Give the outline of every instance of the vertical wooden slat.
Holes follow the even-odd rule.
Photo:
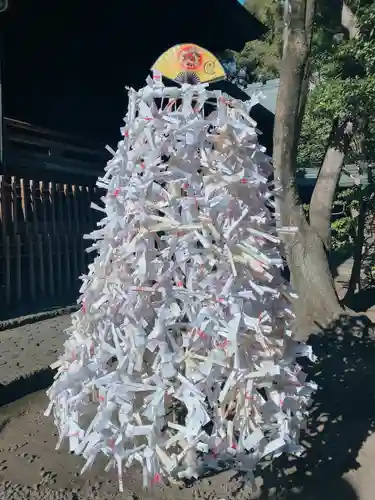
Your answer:
[[[21,303],[22,297],[22,254],[21,235],[16,233],[15,238],[15,270],[14,270],[16,277],[16,293],[17,301]]]
[[[79,235],[80,230],[79,209],[79,191],[78,186],[74,185],[72,185],[72,200],[73,212],[72,210],[74,221],[74,229]]]
[[[5,300],[3,293],[5,294],[5,246],[4,237],[5,233],[4,228],[4,212],[3,205],[4,201],[3,182],[3,175],[0,175],[0,234],[0,281],[1,285],[0,294],[0,300]]]
[[[56,194],[57,214],[57,218],[59,230],[59,232],[63,230],[64,230],[64,226],[63,205],[63,191],[62,186],[59,182],[56,185],[57,191],[56,189]]]
[[[11,180],[11,215],[13,234],[18,234],[19,230],[18,229],[18,223],[19,219],[18,210],[17,189],[17,184],[16,177],[12,175]]]
[[[50,233],[46,235],[47,240],[48,252],[48,270],[49,292],[51,297],[53,297],[55,293],[55,281],[54,274],[53,257],[52,242]]]
[[[73,244],[73,256],[74,278],[74,282],[76,283],[79,277],[80,273],[80,247],[78,241],[82,236],[80,233],[79,208],[78,206],[79,200],[79,192],[78,187],[74,183],[71,187],[72,191],[72,210],[73,222],[74,226],[73,229],[74,233]]]
[[[80,236],[79,249],[79,263],[80,273],[86,273],[85,258],[85,250],[83,236],[85,233],[86,228],[85,219],[85,205],[86,201],[85,196],[85,186],[80,185],[77,192],[78,196],[79,210],[79,232]]]
[[[85,212],[86,200],[85,193],[86,189],[85,186],[80,185],[78,190],[79,194],[78,201],[79,199],[79,214],[80,232],[84,234],[86,221],[85,216]]]
[[[34,235],[37,235],[38,233],[39,226],[38,222],[37,205],[37,203],[36,182],[34,180],[30,180],[30,191],[31,207],[32,211],[33,227],[33,231]]]
[[[80,243],[79,247],[80,251],[80,273],[86,273],[87,269],[86,268],[86,255],[83,237],[80,238]]]
[[[65,205],[65,219],[67,223],[67,230],[69,234],[72,232],[72,224],[71,203],[71,189],[69,184],[64,184]]]
[[[12,229],[11,225],[12,213],[12,197],[10,189],[11,181],[11,177],[3,175],[1,178],[1,212],[2,232],[1,236],[3,249],[3,273],[4,298],[6,306],[9,307],[12,302],[11,264],[11,245],[10,232]]]
[[[41,209],[42,225],[42,230],[44,234],[48,234],[47,213],[47,201],[46,196],[47,194],[45,190],[45,185],[44,181],[39,181],[40,204]]]
[[[38,233],[37,238],[37,246],[38,252],[39,268],[40,286],[41,296],[45,296],[46,291],[45,282],[45,264],[44,260],[43,243],[43,235]]]
[[[59,234],[56,234],[54,238],[55,239],[56,257],[56,274],[57,288],[59,296],[62,296],[63,292],[62,265],[62,255],[61,238]]]
[[[0,219],[3,227],[3,220],[5,216],[4,201],[4,176],[2,175],[0,175]]]
[[[49,185],[49,192],[51,203],[51,208],[50,206],[51,213],[50,218],[51,216],[51,230],[53,235],[57,234],[56,233],[56,221],[57,217],[56,196],[56,185],[54,182],[50,182]]]
[[[30,295],[32,300],[36,300],[36,290],[35,267],[35,253],[34,248],[35,242],[34,235],[28,237],[29,266],[29,277]]]
[[[2,225],[3,237],[10,234],[11,218],[12,218],[11,211],[11,206],[10,183],[10,177],[3,175],[1,178],[1,209]],[[5,238],[4,240],[4,246],[5,244]]]
[[[21,178],[20,181],[21,201],[22,217],[24,222],[25,232],[28,232],[29,220],[30,219],[29,214],[29,189],[28,182],[24,180],[26,179]]]
[[[65,270],[64,281],[66,281],[66,289],[69,290],[71,289],[71,282],[72,276],[71,267],[70,256],[69,239],[69,235],[64,235],[64,244]]]
[[[11,257],[10,238],[7,234],[4,239],[4,245],[5,267],[5,271],[4,269],[5,275],[5,300],[7,306],[11,305],[12,301],[12,297],[11,276]]]
[[[85,229],[85,232],[90,232],[88,231],[92,230],[94,224],[93,209],[91,209],[90,204],[91,206],[91,201],[94,201],[94,190],[92,186],[88,186],[87,188],[86,186],[87,194],[87,206],[86,210],[87,216],[87,225]]]

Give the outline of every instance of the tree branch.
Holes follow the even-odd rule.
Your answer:
[[[341,19],[341,23],[344,28],[346,28],[349,33],[349,36],[351,39],[357,37],[358,33],[359,35],[358,21],[356,16],[344,1],[342,6]]]
[[[346,121],[338,127],[337,120],[333,126],[327,149],[317,180],[310,203],[309,214],[309,219],[310,225],[319,236],[328,251],[330,247],[331,227],[331,216],[332,206],[343,163],[349,147],[353,132],[353,127],[351,121]]]
[[[303,119],[305,111],[310,81],[310,67],[309,60],[307,60],[305,68],[304,78],[303,78],[300,97],[299,101],[298,118],[297,126],[296,131],[296,137],[295,144],[297,148],[301,132]],[[306,5],[305,20],[305,24],[306,42],[308,46],[308,51],[310,54],[311,48],[312,38],[316,4],[315,1],[307,0]]]

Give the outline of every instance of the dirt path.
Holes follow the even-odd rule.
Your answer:
[[[177,487],[168,488],[158,487],[151,494],[143,491],[140,482],[140,475],[136,470],[125,475],[124,480],[126,491],[122,494],[118,494],[117,477],[113,474],[108,474],[103,471],[103,462],[95,464],[93,470],[82,477],[79,472],[83,464],[83,459],[70,455],[66,449],[55,451],[56,439],[56,432],[52,419],[46,419],[43,414],[48,402],[44,392],[38,392],[0,409],[0,499],[76,500],[81,499],[120,500],[141,500],[145,499],[166,500],[191,500],[198,497],[207,500],[215,500],[232,498],[233,490],[228,492],[228,474],[222,474],[211,480],[204,479],[198,487],[185,489]],[[242,493],[235,496],[240,500],[250,497],[250,490],[244,489]]]
[[[132,470],[124,475],[125,492],[119,495],[116,475],[103,472],[105,463],[97,462],[92,470],[82,477],[79,472],[83,464],[83,459],[69,455],[66,449],[55,451],[57,436],[52,419],[46,419],[43,414],[48,402],[44,391],[36,392],[6,406],[0,406],[0,500],[147,500],[223,500],[354,500],[373,500],[375,485],[375,385],[373,385],[375,346],[349,346],[348,353],[336,348],[338,361],[331,363],[331,355],[327,357],[327,367],[323,367],[324,381],[330,402],[338,387],[342,389],[342,401],[347,401],[341,417],[336,414],[336,404],[322,405],[327,431],[318,429],[321,436],[307,462],[286,458],[283,463],[258,473],[265,481],[267,488],[261,488],[262,480],[258,476],[256,488],[243,487],[235,480],[229,481],[233,474],[222,473],[210,478],[203,479],[191,488],[167,487],[157,487],[151,492],[144,492],[141,486],[139,470]],[[63,348],[65,337],[63,330],[70,325],[70,316],[66,315],[0,332],[0,405],[19,398],[25,388],[25,382],[19,383],[21,377],[35,381],[35,370],[43,375],[39,385],[43,386],[52,374],[46,369],[57,357]],[[274,487],[283,483],[289,485],[287,495],[274,494]],[[301,494],[293,491],[293,484],[306,485],[310,477],[310,483]],[[349,362],[357,370],[353,375],[346,365],[346,360],[352,351],[354,359]],[[362,387],[368,390],[356,402],[351,402],[352,396],[363,392]],[[336,376],[337,380],[332,391],[326,381],[334,381]],[[314,424],[314,436],[318,433]],[[317,437],[311,437],[313,444]]]
[[[70,315],[65,315],[54,318],[5,330],[0,332],[0,385],[6,385],[22,377],[28,377],[37,371],[48,368],[51,363],[55,361],[62,350],[65,337],[64,331],[71,323]]]
[[[44,392],[38,392],[0,409],[0,500],[144,500],[148,499],[157,500],[252,500],[258,498],[262,500],[274,500],[287,497],[273,496],[271,491],[265,492],[260,496],[260,490],[251,491],[250,487],[241,488],[238,492],[239,483],[230,480],[231,474],[225,473],[202,480],[196,485],[190,488],[168,487],[157,487],[151,492],[142,491],[139,471],[134,470],[124,475],[125,493],[118,494],[116,475],[103,473],[103,463],[98,462],[91,471],[83,476],[79,473],[84,461],[80,458],[70,455],[65,448],[55,452],[56,434],[52,419],[46,419],[43,414],[47,404],[47,399]],[[300,500],[327,500],[331,498],[339,500],[373,500],[375,484],[375,434],[368,438],[358,456],[359,469],[349,472],[346,477],[354,487],[350,487],[346,482],[335,483],[326,495],[307,494],[290,497]],[[294,473],[292,464],[284,473]]]

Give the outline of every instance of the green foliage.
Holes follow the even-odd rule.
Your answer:
[[[346,164],[364,161],[375,162],[375,2],[371,0],[345,0],[357,19],[358,35],[351,40],[341,24],[341,4],[335,0],[318,0],[311,56],[311,85],[307,101],[298,148],[297,163],[298,169],[319,168],[322,164],[333,124],[350,119],[354,125],[355,136],[346,159]],[[247,82],[265,80],[278,77],[282,48],[284,26],[282,4],[279,0],[248,0],[246,6],[252,14],[256,15],[270,30],[264,40],[249,42],[239,54],[232,54],[237,66],[237,70],[242,70],[241,78]],[[341,252],[352,252],[356,242],[358,225],[357,209],[361,200],[366,200],[367,217],[375,211],[373,198],[374,184],[363,189],[360,185],[339,193],[333,207],[332,240],[333,250]],[[308,206],[304,206],[305,213],[308,218]]]
[[[353,256],[354,249],[358,243],[360,227],[359,222],[359,218],[363,215],[365,219],[361,263],[361,288],[374,287],[375,269],[375,242],[370,230],[374,226],[375,218],[375,195],[373,185],[370,184],[365,187],[357,186],[339,193],[334,204],[334,213],[337,211],[340,217],[332,222],[332,249],[335,254],[341,255],[345,258]]]
[[[306,108],[298,153],[298,166],[304,168],[319,167],[323,160],[328,139],[335,119],[341,121],[350,117],[354,122],[361,117],[368,117],[368,127],[363,131],[365,143],[366,156],[372,158],[375,154],[375,123],[374,119],[375,103],[375,74],[362,78],[356,76],[348,78],[333,78],[325,80],[311,90]],[[358,142],[354,140],[351,146],[346,162],[353,163],[363,158],[363,153],[358,146]]]
[[[318,0],[312,49],[311,65],[312,69],[312,87],[309,93],[299,146],[298,163],[299,168],[319,167],[322,162],[333,121],[348,118],[369,117],[367,131],[361,130],[361,134],[365,134],[366,155],[371,157],[375,155],[375,3],[371,0],[351,0],[347,2],[357,17],[359,29],[359,37],[350,40],[341,25],[341,5],[335,0]],[[248,42],[240,53],[226,54],[235,60],[240,80],[248,82],[272,79],[278,77],[281,56],[284,24],[282,3],[278,0],[249,0],[244,4],[249,11],[260,19],[270,30],[263,40]],[[354,142],[347,161],[356,162],[363,153]]]
[[[332,250],[335,252],[341,252],[345,253],[350,251],[354,247],[357,234],[358,220],[357,211],[359,207],[359,201],[362,189],[356,185],[355,187],[339,192],[335,201],[333,209],[334,219],[331,226],[332,228]]]

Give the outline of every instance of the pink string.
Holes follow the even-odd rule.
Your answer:
[[[222,341],[224,342],[216,343],[216,347],[220,349],[224,349],[231,343],[227,340]]]
[[[203,333],[205,332],[199,329],[197,332],[198,336],[203,339],[208,337],[207,334]]]
[[[152,479],[152,482],[153,484],[160,483],[161,479],[161,477],[159,473],[155,473],[155,474]]]

